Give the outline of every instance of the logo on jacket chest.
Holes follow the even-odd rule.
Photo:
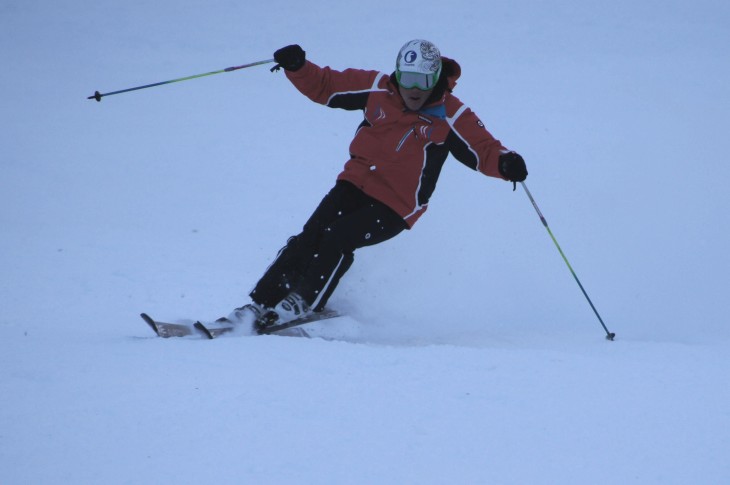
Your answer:
[[[395,151],[399,152],[404,149],[413,150],[422,150],[424,146],[430,143],[440,144],[444,142],[448,127],[441,118],[430,116],[426,113],[403,110],[402,106],[377,102],[366,108],[365,117],[370,126],[382,136],[384,141],[391,138],[395,145]]]
[[[387,115],[380,105],[377,105],[371,116],[367,117],[372,119],[368,120],[373,124],[384,121],[387,117]]]
[[[414,140],[413,142],[417,143],[419,147],[423,147],[428,143],[433,141],[431,136],[434,132],[434,121],[427,117],[419,114],[411,126],[407,128],[405,132],[400,139],[396,147],[396,151],[400,151],[412,136]]]

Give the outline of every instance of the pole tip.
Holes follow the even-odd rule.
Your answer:
[[[87,99],[94,99],[98,102],[100,102],[102,97],[101,93],[99,91],[95,91],[95,94],[91,96],[87,97]]]
[[[607,340],[614,341],[615,335],[615,333],[608,333],[606,337]]]

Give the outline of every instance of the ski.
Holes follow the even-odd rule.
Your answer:
[[[163,322],[160,322],[155,320],[145,313],[140,313],[141,317],[159,337],[165,338],[178,337],[183,337],[195,334],[195,329],[189,325]]]
[[[289,329],[310,323],[342,316],[341,314],[334,310],[326,309],[325,310],[300,318],[289,321],[284,323],[258,327],[254,330],[256,335],[265,335],[276,334],[284,330]],[[213,339],[230,332],[234,330],[235,326],[208,327],[201,322],[196,322],[193,327],[200,331],[210,339]],[[303,336],[307,336],[306,332],[303,332]]]
[[[291,328],[317,321],[329,319],[341,316],[343,316],[335,310],[325,309],[320,312],[314,313],[305,317],[299,318],[280,324],[276,324],[263,327],[258,327],[256,331],[257,335],[265,335],[272,334]]]

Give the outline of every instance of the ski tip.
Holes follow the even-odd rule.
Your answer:
[[[216,338],[215,337],[208,328],[199,321],[198,321],[193,325],[195,329],[196,329],[205,335],[208,339],[211,339]]]
[[[155,322],[150,316],[145,313],[141,313],[140,316],[152,329],[159,337],[160,333]]]
[[[202,333],[209,339],[215,339],[222,335],[226,334],[235,330],[235,326],[216,326],[210,327],[199,321],[198,321],[192,326],[197,330]]]

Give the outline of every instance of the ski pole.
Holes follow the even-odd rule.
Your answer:
[[[565,255],[548,225],[546,220],[535,201],[532,195],[524,182],[520,182],[538,215],[542,223],[547,230],[550,236],[574,278],[581,290],[606,333],[606,339],[613,341],[615,337],[615,333],[609,332],[601,317],[598,312]]]
[[[198,78],[222,73],[235,71],[241,69],[263,64],[271,63],[275,61],[274,59],[268,59],[266,60],[258,61],[238,66],[230,67],[221,70],[174,79],[130,88],[101,94],[98,90],[94,95],[87,97],[87,99],[96,99],[99,103],[102,97],[114,95],[132,91],[144,89]]]

